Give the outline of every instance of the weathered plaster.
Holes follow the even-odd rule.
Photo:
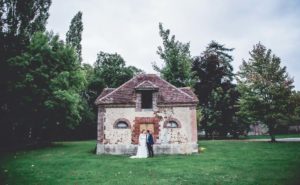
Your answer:
[[[132,132],[134,128],[136,117],[147,117],[151,118],[155,117],[160,120],[159,123],[159,130],[155,145],[154,146],[154,152],[158,154],[161,153],[165,154],[182,153],[193,153],[198,151],[197,138],[196,112],[195,108],[187,107],[158,107],[158,111],[148,110],[144,110],[136,111],[136,107],[117,108],[119,107],[113,107],[109,108],[104,108],[105,112],[98,111],[98,135],[102,133],[100,128],[102,124],[101,120],[105,120],[103,122],[104,129],[103,131],[104,137],[103,142],[101,142],[101,137],[98,136],[97,154],[103,153],[118,154],[130,154],[135,152],[137,147],[132,140]],[[117,129],[113,127],[116,120],[121,118],[127,119],[130,122],[131,128],[125,129]],[[175,118],[180,122],[181,128],[164,128],[164,122],[171,118]]]

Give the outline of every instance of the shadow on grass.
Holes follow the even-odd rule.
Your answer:
[[[17,152],[25,152],[37,150],[43,149],[54,148],[68,148],[72,146],[66,145],[64,143],[54,142],[43,142],[41,143],[33,143],[24,145],[14,146],[2,148],[0,148],[0,156],[1,156],[12,153]]]

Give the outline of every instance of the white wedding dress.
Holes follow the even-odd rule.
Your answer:
[[[146,134],[140,134],[139,139],[139,143],[136,155],[134,156],[129,157],[131,158],[146,158],[148,157],[148,153],[146,141]]]

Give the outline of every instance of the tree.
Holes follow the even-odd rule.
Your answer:
[[[9,85],[13,83],[19,72],[12,69],[9,63],[9,59],[18,55],[26,51],[32,36],[38,31],[45,31],[46,22],[49,16],[48,10],[51,4],[51,0],[38,0],[40,1],[32,0],[1,0],[0,3],[0,70],[0,138],[0,145],[3,140],[6,144],[16,132],[15,125],[18,124],[12,121],[15,117],[14,101],[15,97],[8,91]]]
[[[251,58],[247,61],[244,61],[240,68],[238,81],[238,85],[241,96],[238,103],[239,107],[239,114],[244,120],[246,122],[250,123],[254,121],[260,121],[267,125],[269,129],[269,133],[271,137],[271,142],[276,142],[274,132],[278,126],[284,124],[288,118],[288,106],[293,86],[293,80],[291,79],[286,71],[286,67],[280,67],[281,60],[268,49],[260,43],[258,43],[253,47],[253,51],[249,52]]]
[[[133,66],[128,66],[127,68],[125,61],[120,55],[116,53],[112,54],[103,52],[102,51],[97,54],[97,59],[94,65],[95,73],[95,78],[99,79],[95,81],[103,81],[105,85],[105,86],[115,88],[119,86],[129,80],[135,75],[142,72],[142,71],[138,69]]]
[[[82,13],[80,10],[73,18],[71,21],[71,23],[68,31],[66,35],[66,43],[69,44],[73,47],[74,47],[77,53],[80,63],[82,62],[82,48],[81,44],[83,27],[82,18]]]
[[[96,108],[94,104],[95,100],[99,94],[97,94],[98,91],[103,89],[104,87],[103,81],[98,82],[93,80],[95,77],[94,72],[94,68],[89,64],[82,64],[82,69],[85,75],[86,80],[87,84],[85,88],[82,93],[83,102],[83,106],[82,119],[80,123],[76,129],[72,131],[72,137],[70,137],[78,140],[79,139],[95,139],[97,136],[97,132],[94,131],[97,130],[97,112]]]
[[[164,30],[162,23],[159,23],[159,34],[163,41],[163,46],[158,47],[157,53],[163,61],[165,65],[160,69],[155,62],[153,65],[154,70],[158,71],[165,80],[178,87],[192,86],[194,81],[192,77],[191,66],[192,60],[189,49],[190,45],[189,43],[182,43],[176,40],[175,39],[175,35],[170,36],[170,29]]]
[[[236,134],[235,126],[233,124],[233,119],[236,111],[234,105],[238,97],[238,93],[235,86],[232,82],[234,76],[233,72],[233,68],[231,64],[233,60],[232,56],[228,53],[234,49],[228,48],[214,41],[212,41],[208,46],[204,52],[199,56],[194,58],[192,66],[192,70],[195,78],[197,80],[194,86],[196,95],[198,96],[199,102],[202,118],[200,122],[201,128],[205,130],[206,136],[210,135],[214,132],[216,132],[223,136],[225,136],[229,132]]]
[[[298,133],[299,133],[300,123],[300,91],[293,91],[290,97],[288,109],[290,117],[289,122],[292,124],[290,125],[295,125],[299,127],[298,129]]]
[[[15,77],[10,84],[8,90],[13,98],[12,108],[14,128],[20,131],[18,137],[18,141],[34,141],[44,139],[54,139],[60,136],[59,131],[66,128],[73,128],[80,123],[82,116],[83,102],[80,94],[85,87],[86,82],[84,74],[80,67],[80,64],[77,58],[76,53],[72,47],[67,46],[55,35],[51,33],[45,34],[38,32],[32,38],[26,52],[9,60],[9,64],[12,70],[17,72]]]
[[[87,88],[83,91],[83,96],[87,103],[84,104],[86,113],[83,114],[83,118],[82,122],[77,129],[78,133],[77,135],[81,138],[91,138],[91,136],[97,136],[95,131],[97,127],[96,122],[97,108],[94,103],[96,99],[100,94],[105,87],[110,87],[114,88],[118,87],[130,79],[134,76],[142,72],[142,71],[132,66],[126,66],[125,60],[117,53],[112,54],[103,52],[99,52],[96,61],[93,66],[87,64],[83,64],[83,70],[85,71],[86,77],[88,83]]]

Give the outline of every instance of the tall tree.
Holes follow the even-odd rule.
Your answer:
[[[71,46],[75,48],[76,51],[79,58],[79,61],[82,62],[82,48],[81,44],[83,27],[82,18],[82,13],[80,10],[73,18],[71,21],[71,23],[68,31],[66,35],[66,43],[71,45]]]
[[[55,135],[59,129],[66,128],[72,128],[80,123],[82,108],[82,99],[80,94],[84,88],[86,83],[84,73],[80,68],[80,64],[73,48],[67,46],[56,36],[50,33],[46,35],[42,33],[36,33],[31,40],[28,50],[20,55],[9,60],[9,64],[14,71],[18,71],[15,78],[9,86],[8,90],[14,98],[13,103],[13,108],[15,128],[19,129],[22,133],[19,137],[19,141],[23,141],[34,140],[43,138],[50,133]],[[47,139],[54,139],[52,135]]]
[[[192,68],[194,74],[194,78],[198,80],[196,81],[194,88],[199,100],[199,102],[202,118],[200,122],[201,129],[204,129],[206,134],[211,134],[215,131],[224,137],[228,132],[234,132],[232,122],[233,124],[233,118],[235,114],[235,110],[234,105],[238,97],[238,94],[236,90],[235,86],[232,82],[234,76],[233,72],[233,68],[231,64],[233,60],[232,56],[228,53],[234,49],[228,48],[214,41],[212,41],[207,47],[205,51],[199,56],[194,58]]]
[[[95,71],[95,75],[99,78],[104,82],[105,86],[114,88],[119,86],[124,83],[130,79],[135,75],[142,72],[142,71],[138,69],[133,66],[128,66],[127,68],[125,61],[120,55],[116,53],[112,54],[103,52],[102,51],[98,53],[97,58],[97,59],[94,65]]]
[[[83,96],[87,103],[84,109],[86,112],[83,116],[83,120],[77,129],[79,134],[78,134],[80,138],[87,138],[91,139],[91,136],[95,138],[96,136],[95,130],[97,126],[96,124],[97,107],[95,107],[94,101],[99,95],[105,87],[110,87],[115,88],[119,86],[130,79],[134,76],[142,72],[142,71],[132,66],[126,66],[125,60],[117,53],[111,54],[112,53],[98,52],[97,59],[93,66],[87,64],[83,64],[83,68],[85,72],[87,79],[88,85],[84,92],[84,96]]]
[[[250,53],[250,58],[248,61],[244,61],[240,68],[238,81],[238,85],[241,96],[239,100],[239,115],[247,122],[260,121],[267,125],[269,129],[269,133],[271,137],[271,142],[276,142],[274,132],[278,126],[284,123],[287,118],[289,101],[293,86],[293,80],[291,79],[286,71],[286,67],[280,67],[281,60],[268,49],[260,43],[255,45]]]
[[[297,127],[300,128],[300,91],[293,91],[291,96],[290,99],[289,105],[288,109],[290,113],[290,118],[292,118],[288,121],[293,125],[299,126]],[[299,134],[299,129],[298,132]]]
[[[32,36],[38,31],[45,31],[46,22],[49,16],[48,10],[51,4],[51,0],[0,0],[0,71],[0,141],[8,141],[15,131],[15,123],[12,121],[16,116],[14,101],[15,97],[8,91],[9,87],[17,77],[18,71],[13,70],[8,61],[12,58],[26,51]]]
[[[161,39],[162,37],[163,45],[158,47],[157,53],[164,62],[164,66],[160,68],[156,63],[153,64],[153,68],[160,73],[163,78],[172,84],[178,87],[191,86],[194,81],[192,77],[191,67],[192,61],[189,48],[190,48],[190,43],[182,43],[176,40],[175,39],[175,35],[170,36],[170,29],[164,29],[162,23],[159,23],[159,32]]]

